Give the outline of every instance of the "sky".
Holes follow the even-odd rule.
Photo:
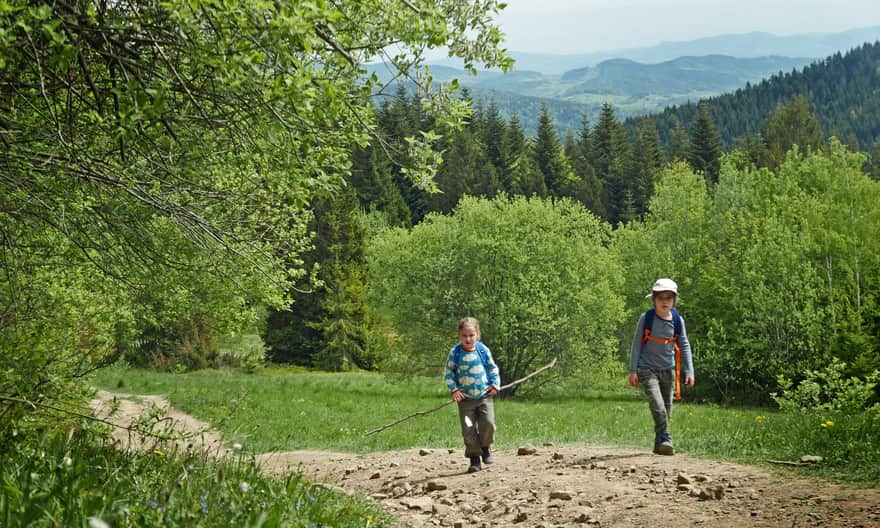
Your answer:
[[[664,41],[682,41],[724,34],[760,31],[782,35],[809,33],[833,33],[855,28],[880,25],[880,0],[792,0],[788,1],[776,0],[506,0],[507,6],[496,19],[506,36],[505,46],[508,50],[568,54],[651,46]]]

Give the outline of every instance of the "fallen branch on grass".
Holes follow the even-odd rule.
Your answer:
[[[808,465],[807,463],[795,461],[779,460],[772,460],[768,459],[767,462],[769,463],[783,465],[797,466],[801,466]]]
[[[436,411],[454,402],[456,400],[450,399],[442,404],[431,409],[416,412],[403,417],[393,422],[370,431],[365,435],[368,436],[377,433],[396,425],[404,421],[414,417],[428,414]],[[555,366],[557,358],[554,358],[551,362],[532,373],[520,379],[503,386],[499,389],[502,391],[522,383],[538,374]]]
[[[823,460],[822,456],[810,455],[802,455],[799,461],[775,460],[767,460],[768,463],[778,464],[783,465],[800,466],[813,465],[822,462]]]

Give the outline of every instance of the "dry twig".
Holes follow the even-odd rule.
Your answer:
[[[451,399],[442,404],[431,409],[416,412],[408,415],[393,422],[370,431],[365,435],[368,436],[380,432],[384,430],[416,416],[425,415],[436,411],[456,401]],[[542,372],[551,368],[556,364],[557,358],[554,358],[550,363],[530,374],[509,384],[502,386],[500,390],[504,390],[524,382]]]

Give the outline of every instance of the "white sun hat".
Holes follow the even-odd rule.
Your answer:
[[[651,291],[646,295],[646,299],[652,297],[653,293],[657,292],[668,291],[673,292],[677,298],[678,294],[678,288],[677,284],[673,280],[666,278],[661,278],[656,281],[653,286]]]

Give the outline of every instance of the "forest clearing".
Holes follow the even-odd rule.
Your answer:
[[[517,526],[528,527],[595,526],[645,526],[650,525],[735,527],[819,526],[834,527],[870,527],[880,525],[880,488],[861,489],[793,474],[790,470],[711,460],[682,454],[666,457],[635,449],[606,446],[548,445],[496,451],[497,462],[476,473],[466,473],[460,449],[426,447],[364,454],[311,450],[268,452],[257,455],[257,461],[267,473],[278,476],[301,471],[307,478],[350,494],[363,495],[381,503],[384,510],[398,517],[403,526],[421,527],[440,526],[463,527]],[[179,427],[199,433],[193,438],[210,451],[229,456],[233,450],[221,446],[221,435],[205,423],[174,409],[160,398],[125,396],[125,404],[113,421],[126,425],[149,402],[162,406]],[[92,406],[101,410],[114,394],[102,391]],[[129,437],[123,432],[116,437],[124,443]]]

